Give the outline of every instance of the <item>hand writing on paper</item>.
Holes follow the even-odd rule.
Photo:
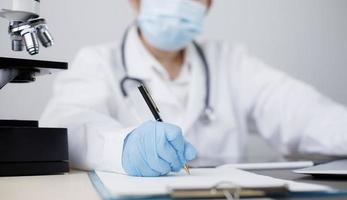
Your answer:
[[[192,160],[197,156],[197,152],[193,146],[184,139],[181,129],[174,125],[166,123],[153,121],[147,121],[141,125],[128,135],[124,142],[122,161],[123,168],[129,175],[138,176],[159,176],[168,174],[170,172],[178,172],[188,160]]]

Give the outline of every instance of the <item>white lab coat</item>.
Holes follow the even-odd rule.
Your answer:
[[[180,126],[186,139],[195,146],[198,151],[198,159],[202,157],[239,158],[244,156],[247,139],[249,133],[250,122],[254,123],[259,133],[271,144],[284,154],[295,153],[316,153],[334,155],[347,155],[347,111],[345,107],[337,104],[316,92],[312,87],[292,78],[281,72],[271,68],[259,60],[247,54],[244,49],[237,47],[230,47],[224,43],[210,42],[201,42],[210,66],[211,86],[211,105],[215,112],[215,119],[210,123],[204,123],[199,117],[204,107],[205,87],[205,76],[201,61],[195,49],[190,45],[187,49],[187,54],[191,60],[192,70],[187,105],[181,107],[167,90],[165,81],[153,70],[147,67],[145,57],[149,55],[141,53],[139,48],[145,51],[134,28],[127,39],[126,52],[129,72],[129,76],[143,79],[149,88],[165,120]],[[69,143],[70,159],[74,167],[85,169],[95,169],[118,172],[123,172],[121,160],[124,139],[133,129],[144,121],[149,120],[153,118],[136,88],[130,86],[128,90],[131,97],[125,99],[120,90],[120,81],[124,76],[124,71],[121,65],[119,43],[86,48],[80,51],[69,70],[60,74],[56,80],[54,87],[54,95],[43,115],[41,121],[41,126],[69,127]]]

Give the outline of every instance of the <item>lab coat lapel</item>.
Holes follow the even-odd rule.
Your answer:
[[[204,107],[204,98],[206,90],[204,82],[206,80],[204,79],[205,75],[200,58],[196,52],[194,46],[190,45],[187,52],[190,52],[186,55],[189,56],[190,62],[192,66],[192,75],[189,92],[188,99],[188,103],[186,111],[184,123],[182,129],[184,133],[188,132],[189,130],[198,119],[202,112]]]
[[[153,57],[146,49],[143,45],[138,36],[137,31],[135,26],[130,32],[127,42],[127,47],[126,51],[128,56],[127,55],[128,68],[128,72],[129,76],[143,80],[147,85],[148,89],[150,90],[151,94],[156,102],[170,103],[175,104],[176,100],[172,97],[170,97],[170,93],[166,85],[159,75],[155,70],[153,66],[159,64]]]

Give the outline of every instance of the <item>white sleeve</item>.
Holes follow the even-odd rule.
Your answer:
[[[254,121],[260,134],[284,154],[301,153],[347,156],[347,111],[346,107],[336,103],[317,92],[314,88],[279,71],[271,68],[259,60],[244,53],[238,55],[237,65],[232,72],[235,88],[239,96],[239,100],[243,103],[247,117]]]
[[[109,84],[110,78],[106,76],[96,52],[91,49],[83,49],[77,56],[71,68],[65,72],[61,72],[54,83],[53,96],[42,116],[40,123],[41,126],[55,127],[63,127],[68,128],[69,152],[70,162],[73,167],[81,169],[90,170],[94,169],[124,173],[121,161],[124,138],[132,131],[133,127],[124,127],[111,116],[108,107],[110,95],[112,92]]]

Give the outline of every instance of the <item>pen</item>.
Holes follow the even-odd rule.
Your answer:
[[[143,84],[142,84],[138,86],[138,88],[145,101],[153,115],[156,121],[160,122],[164,122],[163,121],[160,116],[160,112],[153,99],[147,89]],[[190,174],[189,168],[186,163],[183,168],[186,172],[186,173]]]

